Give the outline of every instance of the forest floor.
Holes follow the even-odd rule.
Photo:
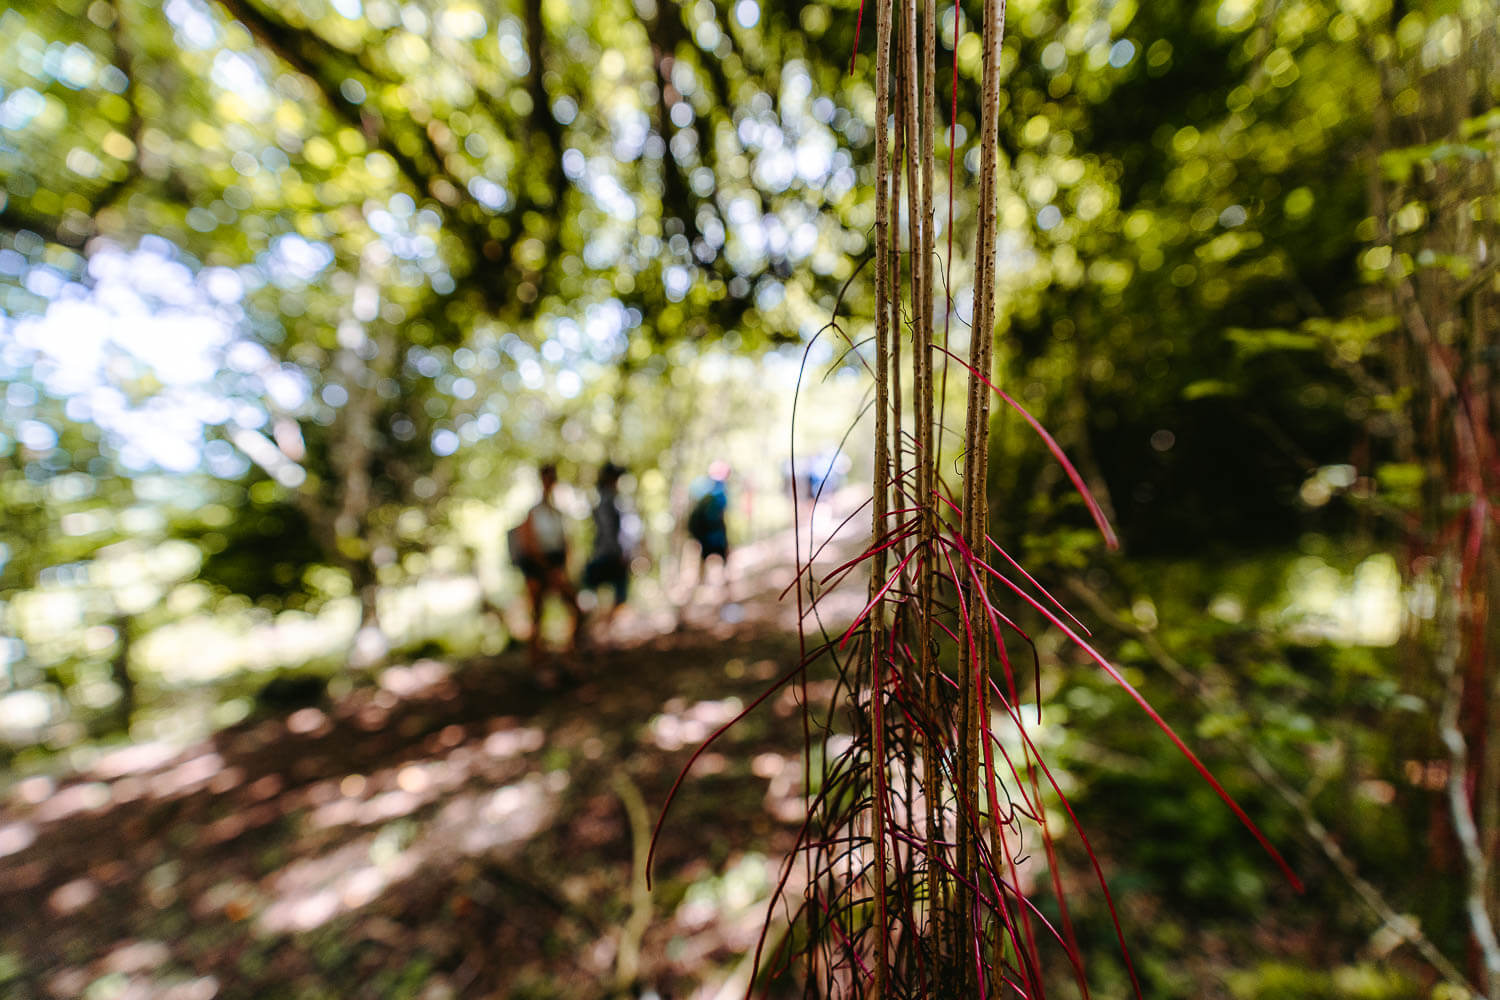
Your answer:
[[[245,998],[724,997],[742,995],[768,902],[801,822],[802,722],[792,687],[781,690],[697,760],[662,830],[648,896],[643,854],[670,788],[700,742],[797,665],[795,607],[775,600],[791,573],[753,550],[743,558],[732,600],[691,608],[682,623],[642,616],[623,622],[613,646],[596,646],[534,673],[523,650],[459,663],[427,658],[369,673],[341,698],[315,690],[304,704],[268,709],[189,748],[142,743],[107,752],[70,776],[19,780],[0,801],[0,993],[22,1000],[80,997],[97,1000]]]
[[[779,593],[792,576],[789,538],[741,548],[727,592],[710,588],[674,609],[629,609],[604,642],[534,671],[523,648],[474,659],[422,658],[344,674],[337,684],[310,688],[189,746],[141,742],[76,759],[76,770],[0,784],[0,996],[17,1000],[260,1000],[491,1000],[736,1000],[744,994],[768,907],[803,820],[803,719],[796,684],[780,688],[696,759],[662,827],[648,893],[644,853],[671,788],[702,742],[798,666],[796,599]],[[1137,866],[1122,916],[1162,958],[1142,961],[1160,997],[1278,996],[1227,985],[1226,970],[1276,954],[1311,969],[1331,967],[1334,955],[1309,956],[1321,931],[1291,942],[1266,939],[1261,931],[1223,933],[1215,921],[1164,912]],[[1094,788],[1102,815],[1129,816],[1152,767],[1131,757]],[[1126,995],[1109,925],[1097,907],[1079,928],[1101,947],[1115,988],[1096,995]],[[819,602],[825,623],[848,622],[863,604],[864,585],[857,580]],[[1179,836],[1187,820],[1173,813],[1167,832],[1105,827],[1096,842],[1107,857],[1131,838]],[[782,922],[802,898],[797,867],[773,919]],[[833,545],[819,559],[820,572],[848,559],[850,545]],[[1090,894],[1092,875],[1076,857],[1069,878]],[[1158,814],[1186,798],[1158,795]],[[1313,927],[1318,921],[1287,916],[1287,926]],[[790,975],[777,989],[802,994]]]
[[[453,667],[433,659],[391,668],[340,700],[248,720],[184,751],[146,744],[114,751],[65,781],[34,778],[16,785],[0,819],[0,983],[9,997],[163,998],[601,996],[635,981],[663,997],[713,996],[759,933],[764,904],[800,819],[800,716],[789,696],[771,700],[697,763],[663,830],[649,899],[639,856],[673,781],[703,738],[796,664],[796,641],[752,623],[710,631],[695,629],[577,658],[572,676],[539,685],[521,652]]]

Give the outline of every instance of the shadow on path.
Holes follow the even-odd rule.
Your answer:
[[[789,694],[762,707],[698,764],[664,831],[648,925],[639,910],[640,871],[632,849],[694,747],[795,662],[796,641],[759,623],[658,637],[627,648],[582,653],[561,687],[545,690],[517,654],[452,666],[432,659],[390,668],[340,700],[243,722],[185,750],[144,743],[109,753],[67,780],[27,779],[0,806],[0,992],[16,998],[299,998],[703,996],[754,943],[777,861],[789,847],[800,816],[800,721]]]

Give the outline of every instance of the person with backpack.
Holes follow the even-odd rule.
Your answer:
[[[705,566],[710,557],[718,557],[721,564],[721,572],[726,580],[729,549],[726,521],[728,504],[727,483],[730,473],[729,463],[721,460],[711,464],[708,477],[695,482],[690,492],[694,499],[690,508],[687,521],[687,532],[700,548],[696,588],[702,581]]]
[[[553,592],[563,601],[571,616],[572,623],[568,652],[574,648],[581,630],[582,616],[575,589],[567,574],[568,550],[565,519],[553,502],[553,492],[557,482],[556,466],[549,463],[538,468],[542,493],[541,498],[528,512],[525,519],[509,533],[507,541],[512,559],[523,574],[529,600],[532,623],[530,655],[533,666],[539,665],[542,657],[541,620],[546,597]]]
[[[593,509],[594,537],[590,557],[584,568],[583,589],[596,593],[606,586],[612,591],[613,601],[604,618],[604,627],[608,626],[628,598],[630,563],[639,534],[639,522],[618,493],[618,484],[626,469],[611,462],[606,462],[599,472],[597,501]]]

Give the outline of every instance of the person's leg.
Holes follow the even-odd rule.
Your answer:
[[[703,547],[702,561],[706,563],[711,556],[717,558],[718,562],[717,580],[713,587],[719,592],[721,602],[727,587],[727,543],[719,539],[715,539]]]
[[[545,584],[542,578],[527,574],[525,581],[529,604],[532,628],[529,647],[530,660],[533,666],[539,665],[542,657],[542,635],[541,630],[542,612],[545,595]]]
[[[612,568],[612,574],[608,581],[612,595],[612,603],[604,618],[604,625],[607,629],[615,618],[627,599],[629,582],[629,567],[622,562]]]
[[[556,593],[566,606],[572,618],[572,624],[568,649],[572,651],[576,647],[582,626],[582,614],[577,597],[577,592],[567,575],[564,567],[550,569],[546,581],[547,588]]]
[[[697,551],[696,567],[691,585],[676,607],[676,628],[679,632],[687,627],[687,611],[696,602],[703,580],[706,557],[702,541],[694,536],[690,543]],[[689,555],[684,551],[683,559],[685,562]],[[681,579],[685,574],[679,573],[679,588]]]

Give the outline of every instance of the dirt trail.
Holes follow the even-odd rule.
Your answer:
[[[668,820],[658,851],[656,892],[646,900],[637,846],[693,748],[796,664],[798,643],[776,594],[790,577],[782,547],[770,542],[765,553],[746,552],[732,591],[733,625],[702,607],[688,616],[686,630],[656,635],[643,623],[628,645],[580,654],[556,686],[532,675],[521,652],[458,664],[424,660],[387,669],[343,698],[250,719],[184,750],[145,743],[110,753],[65,780],[29,778],[0,800],[0,992],[14,998],[299,998],[713,996],[756,940],[768,888],[800,822],[801,723],[789,691],[771,700],[704,756]]]

